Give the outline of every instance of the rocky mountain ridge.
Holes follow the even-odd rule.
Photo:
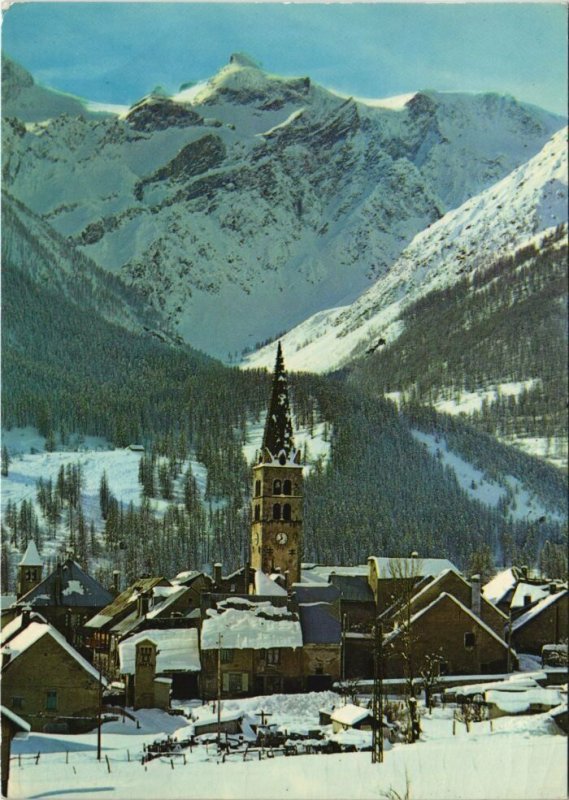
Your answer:
[[[313,83],[308,77],[286,79],[261,71],[250,58],[238,55],[207,83],[192,86],[171,97],[155,91],[122,114],[93,119],[85,115],[63,115],[39,121],[12,120],[4,123],[4,184],[10,192],[102,267],[138,288],[188,343],[223,358],[300,323],[316,312],[353,301],[374,281],[385,274],[414,237],[449,211],[501,179],[535,154],[563,123],[558,117],[506,97],[418,92],[399,106],[341,97]]]

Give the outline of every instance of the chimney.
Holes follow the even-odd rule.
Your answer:
[[[146,592],[140,592],[137,599],[137,616],[142,617],[146,615],[149,609],[149,594]]]
[[[21,631],[28,626],[30,622],[31,612],[32,608],[28,605],[22,606],[21,619]]]
[[[114,570],[113,573],[113,591],[118,595],[120,592],[120,571],[118,570]]]
[[[556,583],[551,582],[549,585],[549,593],[552,594],[556,594],[558,590],[558,587]]]
[[[481,617],[481,579],[479,574],[471,575],[471,610],[477,617]]]
[[[526,594],[523,598],[523,606],[525,607],[529,606],[532,602],[532,597],[530,594]]]
[[[528,566],[526,565],[522,565],[520,568],[522,575],[523,578],[526,579],[528,578]]]
[[[414,550],[415,551],[412,551],[410,556],[412,560],[413,559],[418,559],[419,557],[419,556],[418,552]]]
[[[216,562],[213,566],[213,579],[215,584],[219,585],[222,580],[222,563]]]
[[[10,661],[12,656],[12,652],[9,646],[5,646],[2,650],[2,656],[1,665],[2,671]]]

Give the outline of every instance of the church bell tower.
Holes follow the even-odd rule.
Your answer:
[[[261,451],[253,471],[252,525],[251,540],[251,567],[266,574],[279,572],[287,577],[287,586],[300,580],[300,572],[303,522],[303,471],[301,463],[301,452],[294,447],[287,380],[281,346],[279,341],[273,381],[271,398],[266,421]]]

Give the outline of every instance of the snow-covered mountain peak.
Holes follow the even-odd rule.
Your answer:
[[[361,354],[371,345],[393,341],[404,329],[399,317],[405,307],[430,291],[451,286],[467,272],[488,264],[499,255],[510,253],[534,240],[536,236],[566,222],[568,217],[567,182],[567,127],[556,133],[538,154],[496,184],[447,214],[418,234],[395,261],[390,270],[349,306],[321,311],[281,337],[290,369],[325,372],[338,367]],[[271,367],[272,347],[268,346],[246,357],[244,367]]]

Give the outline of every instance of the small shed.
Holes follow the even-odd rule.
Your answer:
[[[344,730],[354,729],[359,730],[372,730],[374,723],[374,718],[370,710],[353,704],[348,704],[333,710],[330,716],[333,728],[333,732],[337,733]]]

